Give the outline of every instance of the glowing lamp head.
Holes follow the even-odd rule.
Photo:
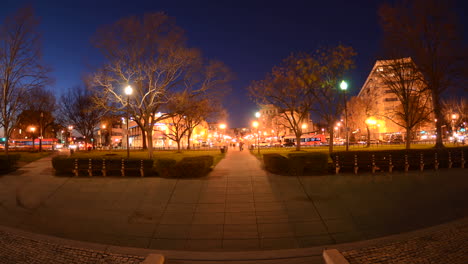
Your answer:
[[[124,89],[125,94],[127,95],[131,95],[133,93],[133,89],[130,85],[128,86]]]
[[[255,115],[256,118],[258,118],[262,115],[261,114],[260,112],[256,112]]]
[[[301,128],[304,129],[308,128],[307,127],[307,124],[302,124]]]
[[[347,90],[348,86],[348,84],[343,80],[340,84],[341,91],[342,90]]]
[[[219,127],[221,129],[225,129],[226,128],[226,124],[220,124]]]
[[[257,121],[254,121],[252,124],[252,125],[254,128],[258,128],[259,124]]]
[[[456,114],[452,114],[451,118],[452,116],[452,119],[456,119],[457,117],[457,115]]]

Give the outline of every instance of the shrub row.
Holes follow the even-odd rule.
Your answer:
[[[456,148],[432,149],[389,150],[373,151],[350,151],[346,152],[342,151],[330,154],[335,166],[337,157],[340,168],[340,171],[352,171],[356,161],[360,171],[371,171],[373,161],[380,171],[388,171],[390,163],[390,157],[393,165],[393,170],[405,170],[405,155],[409,166],[409,170],[419,170],[421,167],[421,160],[424,165],[424,169],[434,169],[436,164],[436,158],[437,156],[438,168],[445,168],[449,167],[449,161],[452,161],[452,167],[461,167],[462,157],[466,161],[468,157],[468,147],[458,147]]]
[[[8,155],[0,155],[0,173],[7,173],[16,170],[17,166],[17,163],[21,155],[19,154],[10,154]]]
[[[308,152],[304,153],[290,153],[285,157],[279,154],[264,154],[263,156],[265,168],[268,171],[272,173],[286,175],[314,175],[327,173],[328,169],[328,156],[326,153],[314,152]]]
[[[155,166],[155,170],[159,176],[163,177],[176,178],[180,178],[201,177],[206,175],[210,171],[211,167],[214,163],[214,159],[213,156],[205,155],[206,156],[186,157],[178,162],[172,159],[157,159]]]

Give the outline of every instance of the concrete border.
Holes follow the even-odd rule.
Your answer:
[[[323,257],[326,264],[349,264],[349,263],[341,253],[336,249],[328,249],[323,251]]]
[[[194,262],[199,261],[254,261],[278,259],[298,259],[308,257],[317,257],[324,256],[325,252],[330,252],[341,251],[354,250],[371,246],[378,246],[398,241],[402,241],[434,232],[468,225],[468,217],[431,227],[405,233],[369,240],[340,244],[303,248],[277,250],[255,251],[233,251],[221,252],[186,251],[166,250],[160,250],[114,246],[66,239],[39,234],[29,232],[10,227],[0,226],[0,230],[25,238],[34,240],[83,249],[100,251],[105,253],[118,254],[146,257],[152,254],[157,254],[165,259],[182,261],[189,260]],[[331,262],[334,263],[342,263],[340,262]],[[326,250],[333,249],[331,251]]]

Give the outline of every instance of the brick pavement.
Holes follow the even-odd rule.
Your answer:
[[[0,264],[47,264],[51,263],[58,264],[105,264],[137,264],[143,261],[145,257],[128,255],[108,253],[91,249],[79,248],[26,238],[21,236],[0,230]]]
[[[442,264],[464,264],[468,263],[468,218],[467,218],[447,224],[398,236],[394,236],[389,242],[387,237],[383,242],[375,241],[369,241],[363,242],[368,245],[363,246],[358,243],[350,244],[341,252],[350,264],[375,264],[379,263],[394,264]]]

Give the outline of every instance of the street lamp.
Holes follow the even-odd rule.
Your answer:
[[[348,86],[348,84],[343,80],[340,84],[341,91],[342,89],[344,93],[343,100],[345,112],[345,123],[346,141],[346,151],[350,150],[349,149],[349,144],[348,127],[348,122],[346,98],[346,93]]]
[[[32,148],[35,149],[35,139],[34,135],[36,128],[34,127],[30,127],[30,130],[32,134]]]
[[[126,141],[127,145],[127,158],[128,160],[130,156],[129,141],[129,100],[130,96],[133,92],[133,90],[131,86],[129,84],[125,89],[124,91],[127,96],[127,118],[126,127],[127,137]]]
[[[222,133],[218,136],[220,136],[222,140],[221,142],[224,144],[224,137],[226,126],[227,125],[223,123],[219,125],[219,127],[222,131]]]
[[[69,134],[70,140],[72,136],[72,134],[73,126],[71,125],[68,126]],[[69,145],[71,140],[69,142],[68,137],[67,135],[67,143],[68,141],[67,145]]]
[[[257,129],[257,134],[256,141],[257,141],[256,143],[258,151],[258,155],[260,155],[259,140],[259,130],[258,132],[259,122],[257,121],[255,121],[252,123],[253,127]]]
[[[40,132],[39,145],[40,143],[39,148],[39,152],[43,151],[42,150],[42,140],[43,136],[42,134],[43,126],[42,128],[43,118],[43,112],[41,112],[40,115],[40,121],[39,128]]]

